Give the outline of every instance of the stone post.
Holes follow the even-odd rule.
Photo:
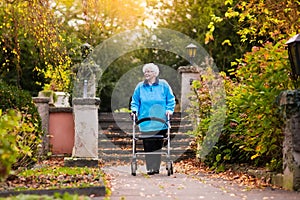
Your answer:
[[[75,123],[75,132],[74,145],[72,154],[72,158],[65,158],[65,166],[79,166],[98,167],[98,110],[100,102],[100,98],[73,98],[73,112]]]
[[[300,190],[300,90],[292,90],[288,91],[283,91],[279,96],[279,104],[282,108],[285,121],[284,131],[283,154],[283,187],[290,190]]]
[[[96,90],[98,81],[101,71],[99,67],[92,58],[88,56],[93,51],[93,47],[86,43],[81,46],[81,50],[83,61],[73,69],[76,74],[73,90],[73,111],[75,128],[75,132],[74,145],[71,158],[65,158],[65,165],[70,166],[82,166],[97,167],[98,165],[98,110],[100,103],[100,99],[96,97]]]
[[[50,151],[50,141],[48,136],[49,134],[49,104],[50,98],[48,97],[32,97],[33,101],[35,104],[38,110],[39,114],[41,118],[42,128],[44,135],[43,134],[42,148],[40,154],[45,154]]]
[[[200,78],[200,71],[199,67],[191,66],[182,66],[178,68],[178,71],[181,75],[181,95],[180,106],[181,112],[185,112],[187,108],[188,108],[190,103],[189,96],[191,93],[191,84],[193,80],[199,80]]]

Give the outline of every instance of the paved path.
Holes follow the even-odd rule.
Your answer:
[[[145,166],[138,166],[137,175],[133,176],[131,175],[130,166],[127,166],[116,166],[104,167],[103,169],[106,174],[111,177],[112,193],[110,200],[137,200],[142,199],[169,200],[195,200],[193,199],[218,200],[300,200],[300,192],[294,192],[268,188],[264,189],[251,189],[244,186],[240,186],[230,181],[208,178],[205,174],[194,176],[176,173],[170,176],[167,176],[167,172],[164,167],[161,170],[161,174],[150,176],[145,173]],[[100,198],[94,198],[94,200],[102,199]]]

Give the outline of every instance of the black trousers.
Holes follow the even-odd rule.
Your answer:
[[[151,135],[162,135],[165,137],[166,137],[167,131],[167,129],[164,130],[147,132],[142,132],[143,135],[148,135],[150,138],[144,139],[143,140],[144,152],[154,152],[160,150],[163,146],[164,140],[162,139],[156,139],[152,138],[151,139]],[[147,171],[155,170],[159,170],[160,169],[161,159],[161,154],[146,154],[145,157],[146,161],[146,165]]]

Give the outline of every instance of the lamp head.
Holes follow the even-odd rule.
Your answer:
[[[293,76],[294,77],[298,77],[300,74],[300,34],[297,34],[287,41],[286,43],[288,46],[288,50],[289,60],[291,65]]]
[[[187,53],[190,59],[194,58],[196,56],[197,46],[192,43],[187,46],[186,47]]]

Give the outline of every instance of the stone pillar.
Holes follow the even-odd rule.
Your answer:
[[[283,154],[283,187],[290,190],[300,190],[300,90],[292,90],[288,91],[283,91],[279,96],[279,103],[282,108],[285,121],[284,131]]]
[[[32,97],[33,101],[35,104],[38,110],[40,117],[41,117],[42,129],[44,133],[43,137],[42,146],[42,152],[40,152],[42,155],[45,154],[50,151],[50,141],[48,136],[49,134],[49,104],[50,98],[48,97]]]
[[[191,93],[191,84],[193,80],[199,80],[200,78],[200,71],[199,67],[191,66],[182,66],[178,68],[178,71],[181,75],[181,95],[180,104],[181,112],[185,112],[187,108],[188,108],[190,103],[189,96]]]
[[[98,166],[98,110],[100,102],[100,98],[73,98],[73,112],[75,123],[75,132],[74,145],[72,154],[72,158],[65,158],[65,166],[85,166],[94,167]]]

